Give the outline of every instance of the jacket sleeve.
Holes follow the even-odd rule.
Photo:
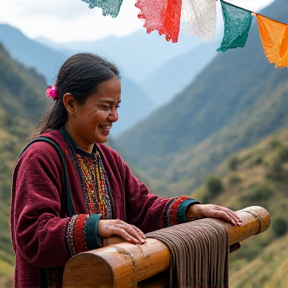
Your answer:
[[[14,248],[19,250],[23,257],[31,264],[42,267],[49,267],[64,266],[70,257],[76,253],[100,247],[100,243],[97,231],[98,222],[101,216],[98,214],[81,214],[70,217],[63,215],[63,204],[60,197],[65,193],[63,186],[63,172],[58,154],[50,144],[42,142],[38,142],[30,146],[19,159],[14,169],[12,189],[11,214],[11,230]]]
[[[199,201],[186,196],[181,196],[169,198],[160,197],[151,193],[147,186],[134,176],[127,164],[120,158],[123,173],[126,197],[126,204],[127,222],[128,222],[140,228],[145,233],[173,225],[181,223],[186,221],[185,214],[188,207],[193,204],[200,203]]]

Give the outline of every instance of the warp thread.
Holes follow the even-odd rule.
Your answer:
[[[146,237],[155,238],[165,244],[170,249],[170,288],[228,288],[228,260],[229,236],[226,228],[215,220],[206,218],[169,227],[155,231],[146,234]]]

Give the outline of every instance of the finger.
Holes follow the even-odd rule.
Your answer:
[[[232,216],[231,216],[234,220],[236,222],[237,226],[241,226],[242,224],[243,223],[241,218],[233,211],[232,212]]]
[[[141,235],[138,231],[138,230],[142,232],[141,230],[136,227],[132,225],[130,225],[125,222],[123,223],[125,224],[116,224],[115,226],[125,230],[126,232],[134,238],[140,241],[138,242],[143,244],[145,241],[144,234],[142,237]]]
[[[111,226],[112,234],[115,235],[119,236],[128,242],[132,243],[133,244],[140,244],[139,240],[129,233],[123,228],[113,226],[112,228]]]
[[[133,225],[131,225],[131,226],[141,238],[142,240],[141,244],[142,242],[142,244],[146,242],[146,237],[142,230],[141,230],[137,227]]]
[[[239,217],[235,217],[235,214],[227,211],[223,211],[224,214],[223,215],[224,220],[228,221],[229,222],[235,226],[240,226],[242,223],[240,219],[237,218]]]
[[[242,224],[242,219],[238,216],[236,212],[228,208],[224,207],[222,207],[231,218],[235,224],[237,226],[241,226]]]
[[[116,220],[116,224],[115,226],[122,228],[129,234],[131,234],[134,238],[138,239],[141,244],[145,243],[145,238],[146,238],[143,232],[137,227],[133,225],[127,223],[127,222],[118,219]]]
[[[146,237],[142,230],[137,227],[133,225],[131,225],[134,230],[140,235],[142,239],[146,239]]]
[[[240,226],[242,225],[242,221],[240,217],[236,214],[236,212],[226,207],[219,206],[215,205],[215,209],[225,212],[229,217],[232,220],[228,221],[230,222],[234,225],[236,226]],[[227,220],[227,217],[223,216],[225,217],[225,220]]]

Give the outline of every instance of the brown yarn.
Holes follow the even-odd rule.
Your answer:
[[[166,228],[148,233],[145,237],[155,238],[164,243],[170,249],[170,288],[174,287],[181,288],[224,288],[228,287],[228,259],[229,237],[226,228],[215,220],[206,218]]]

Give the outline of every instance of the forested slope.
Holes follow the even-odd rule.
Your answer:
[[[10,238],[9,221],[10,197],[10,193],[12,170],[19,153],[33,132],[33,125],[39,120],[40,116],[47,107],[48,103],[45,98],[45,92],[46,84],[44,78],[31,69],[27,69],[12,59],[0,44],[0,135],[0,228],[0,287],[5,287],[6,282],[11,283],[14,259]]]

